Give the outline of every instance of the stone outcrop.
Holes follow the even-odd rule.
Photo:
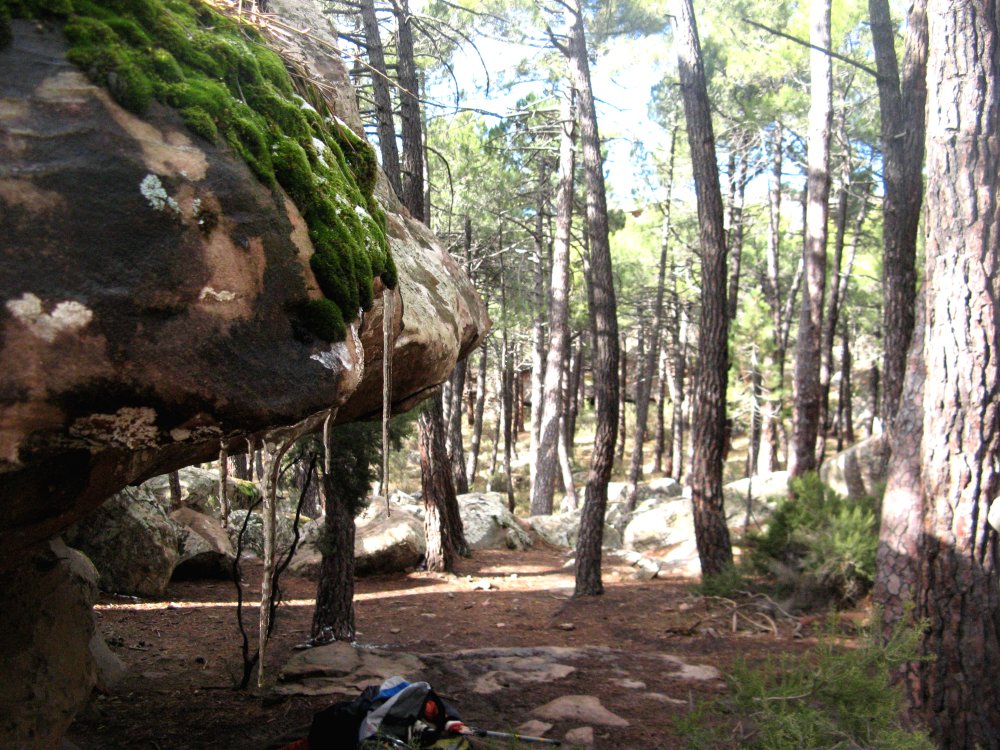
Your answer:
[[[91,609],[97,597],[97,571],[83,555],[55,541],[44,551],[15,569],[0,574],[0,594],[3,598],[3,637],[0,641],[0,662],[3,666],[3,678],[0,682],[0,747],[24,750],[45,750],[58,746],[59,739],[90,694],[96,679],[90,644],[96,630]]]
[[[399,571],[415,566],[426,552],[426,546],[422,521],[403,511],[395,511],[388,517],[381,517],[358,527],[355,540],[355,570],[358,575]]]
[[[181,492],[180,504],[202,513],[214,510],[217,514],[220,507],[219,498],[219,471],[190,466],[179,470],[178,475]],[[231,477],[227,478],[227,495],[231,509],[246,508],[253,504],[258,496],[258,491],[252,482]],[[160,475],[143,483],[143,487],[151,491],[160,503],[167,508],[170,504],[169,475]]]
[[[196,511],[190,508],[180,508],[170,514],[170,519],[180,526],[180,556],[174,568],[173,578],[230,578],[232,574],[232,566],[235,560],[235,550],[226,530],[214,517]]]
[[[116,494],[98,509],[65,532],[67,543],[83,552],[93,563],[100,575],[101,590],[121,594],[152,597],[163,595],[180,556],[178,527],[166,514],[160,505],[144,489],[131,487]]]
[[[522,529],[517,519],[508,509],[505,496],[498,493],[471,493],[463,495],[459,495],[457,499],[466,539],[471,549],[526,549],[532,545],[530,536]]]
[[[381,404],[382,300],[378,279],[373,309],[350,323],[346,341],[329,344],[304,331],[292,310],[321,293],[308,263],[313,250],[305,220],[281,189],[265,186],[222,140],[214,144],[195,136],[178,111],[154,101],[141,118],[128,111],[66,59],[67,42],[58,23],[13,20],[10,43],[0,50],[0,483],[0,571],[128,485],[216,456],[221,440],[243,450],[242,436],[308,420],[316,428],[329,408],[337,405],[339,422],[378,413]],[[484,307],[467,277],[422,225],[412,220],[382,183],[378,190],[400,284],[391,294],[396,373],[391,396],[396,411],[408,408],[446,377],[457,359],[472,351],[489,326]],[[340,62],[327,49],[307,48],[304,36],[282,44],[294,53],[297,44],[311,71],[341,87],[330,102],[338,118],[357,130],[360,120]],[[311,28],[313,39],[335,35],[318,1],[272,2],[272,10]]]
[[[820,477],[824,483],[840,495],[851,498],[857,498],[876,495],[886,481],[888,460],[890,451],[887,435],[879,434],[861,441],[824,462],[820,470]]]

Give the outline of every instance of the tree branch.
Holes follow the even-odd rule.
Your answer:
[[[741,20],[745,23],[774,35],[788,40],[805,47],[819,51],[833,58],[852,66],[869,74],[877,80],[880,78],[879,74],[873,69],[850,58],[828,49],[814,45],[807,41],[793,36],[744,17]]]

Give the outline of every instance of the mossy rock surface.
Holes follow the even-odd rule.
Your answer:
[[[321,97],[303,89],[309,100],[298,93],[280,57],[265,45],[256,28],[219,13],[201,0],[0,0],[0,47],[10,41],[10,18],[41,18],[62,21],[70,46],[67,57],[125,108],[140,115],[156,101],[179,110],[188,129],[203,140],[227,143],[266,186],[281,185],[306,219],[316,254],[310,264],[329,305],[304,300],[291,311],[312,334],[330,342],[346,335],[346,323],[373,303],[373,278],[378,275],[386,286],[394,289],[398,275],[386,239],[385,215],[372,195],[378,168],[372,147],[327,111]]]

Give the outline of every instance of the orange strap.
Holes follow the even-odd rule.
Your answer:
[[[308,738],[302,738],[292,743],[287,745],[279,750],[310,750]]]

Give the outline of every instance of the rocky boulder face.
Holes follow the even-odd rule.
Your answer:
[[[83,552],[93,563],[100,575],[101,590],[121,594],[152,597],[163,595],[180,557],[178,527],[149,493],[139,488],[130,487],[116,494],[83,520],[66,531],[65,536],[67,543]]]
[[[191,466],[179,470],[178,475],[181,492],[180,504],[202,513],[219,510],[219,475],[218,471]],[[259,496],[258,490],[252,482],[227,476],[227,495],[231,509],[248,508]],[[170,507],[169,475],[161,475],[144,482],[142,486],[152,492],[163,507]]]
[[[372,310],[351,322],[345,341],[329,344],[307,331],[294,310],[322,295],[309,263],[315,251],[304,217],[280,187],[266,186],[220,137],[214,144],[192,132],[180,112],[155,100],[139,118],[67,60],[68,42],[58,21],[12,21],[9,43],[0,50],[0,350],[0,568],[15,564],[29,550],[76,521],[127,485],[217,456],[221,440],[243,448],[242,436],[304,421],[316,428],[331,407],[339,407],[338,421],[348,421],[380,411],[383,305],[378,279]],[[388,296],[396,375],[390,395],[395,409],[405,410],[445,379],[457,360],[473,350],[489,327],[485,309],[469,280],[423,225],[412,220],[382,183],[375,197],[386,213],[386,232],[399,274],[398,286]],[[316,53],[305,36],[282,45],[303,57],[310,73],[339,87],[329,101],[336,117],[360,132],[356,103],[340,63],[325,50]],[[311,28],[313,37],[336,36],[319,1],[273,2],[270,9]]]
[[[414,516],[404,511],[394,511],[390,516],[377,518],[365,524],[358,526],[355,539],[355,573],[361,575],[402,571],[416,566],[426,552],[426,544],[422,522]]]
[[[458,503],[466,540],[471,549],[512,549],[521,550],[529,548],[532,544],[531,539],[508,508],[505,497],[499,493],[472,493],[458,496]]]
[[[90,644],[96,633],[91,609],[97,597],[97,571],[83,555],[54,541],[46,550],[15,569],[0,574],[0,594],[3,598],[3,637],[0,641],[0,660],[4,673],[0,685],[0,747],[24,750],[47,750],[58,746],[60,738],[90,694],[96,679]]]
[[[180,508],[170,514],[170,518],[180,527],[180,556],[174,568],[173,578],[228,578],[232,576],[232,567],[235,560],[235,550],[226,530],[214,517],[196,511],[190,508]]]
[[[820,470],[820,477],[823,483],[839,494],[851,498],[857,498],[876,495],[887,479],[887,468],[890,449],[886,434],[879,434],[866,439],[825,461]]]

